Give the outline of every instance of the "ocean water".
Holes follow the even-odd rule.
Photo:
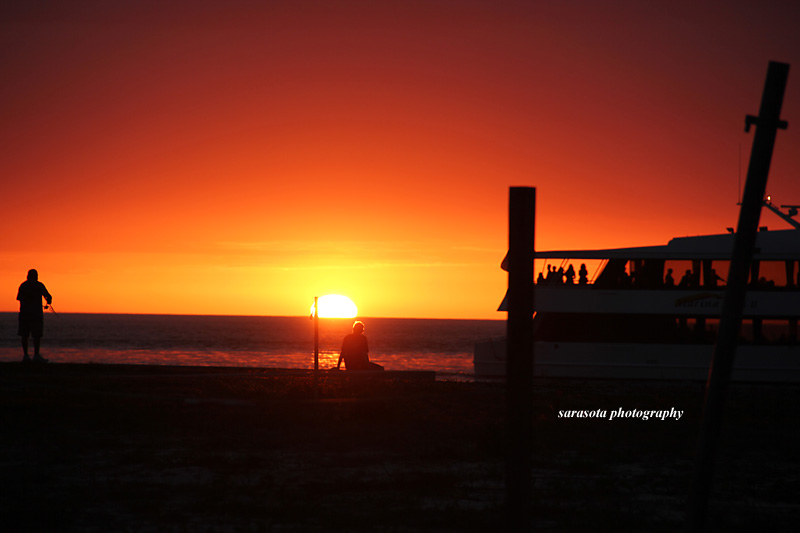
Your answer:
[[[233,316],[88,314],[45,313],[45,326],[41,354],[53,362],[177,365],[212,365],[310,369],[314,367],[314,321],[306,317],[267,317]],[[472,355],[474,341],[504,335],[506,322],[499,320],[465,320],[362,318],[370,348],[370,359],[390,370],[432,370],[440,374],[473,375]],[[319,367],[325,369],[336,365],[342,338],[351,331],[353,319],[319,319]],[[19,361],[22,355],[17,329],[17,313],[0,313],[0,361]]]

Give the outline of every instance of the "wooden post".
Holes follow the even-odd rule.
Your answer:
[[[692,532],[704,531],[713,474],[714,457],[720,434],[723,412],[734,361],[736,343],[741,324],[749,270],[751,266],[760,215],[777,129],[786,129],[786,123],[780,120],[780,115],[789,65],[770,61],[758,117],[746,116],[746,132],[752,124],[757,125],[734,244],[733,256],[730,264],[717,341],[715,346],[707,383],[703,416],[698,445],[697,460],[689,503],[688,521]]]
[[[507,438],[506,481],[507,531],[529,531],[530,525],[532,419],[533,343],[533,305],[534,291],[533,278],[535,203],[535,188],[513,187],[510,189],[509,218],[507,353]]]

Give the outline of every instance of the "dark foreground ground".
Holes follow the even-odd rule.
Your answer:
[[[247,531],[503,531],[505,385],[497,383],[438,382],[412,375],[410,379],[352,379],[324,374],[315,397],[314,382],[308,371],[50,364],[40,366],[0,363],[0,531],[165,531],[188,532]],[[682,528],[703,397],[702,384],[550,381],[536,383],[534,417],[532,531],[675,531]],[[795,531],[800,513],[800,476],[798,415],[800,386],[737,385],[731,391],[710,512],[712,531]],[[681,419],[622,420],[558,418],[560,409],[619,409],[677,409],[685,412]]]

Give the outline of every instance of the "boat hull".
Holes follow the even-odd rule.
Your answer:
[[[714,345],[701,344],[576,343],[562,342],[536,342],[534,349],[534,376],[597,379],[634,379],[703,381],[707,380]],[[732,377],[733,381],[750,382],[800,382],[800,345],[744,345],[737,348]],[[498,338],[475,343],[474,360],[474,370],[476,377],[500,377],[506,374],[506,342],[504,338]]]

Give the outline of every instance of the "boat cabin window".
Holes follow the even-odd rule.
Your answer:
[[[536,282],[541,285],[562,286],[573,286],[590,285],[598,289],[623,289],[627,288],[646,289],[711,289],[724,287],[727,283],[729,260],[679,260],[614,258],[607,260],[546,259],[536,261],[535,268],[538,272]],[[800,288],[800,264],[796,261],[754,261],[751,267],[749,283],[759,290]]]
[[[594,283],[606,262],[605,260],[584,260],[562,259],[536,259],[534,265],[534,272],[537,272],[535,283],[542,285],[590,285]]]
[[[798,270],[796,261],[760,261],[752,263],[750,275],[750,284],[759,289],[786,288],[792,288],[800,286],[800,281],[797,277]]]
[[[709,288],[722,287],[727,284],[726,278],[729,268],[729,261],[689,260],[666,260],[664,267],[665,288],[691,289],[698,288]],[[674,281],[671,285],[667,280],[671,276]]]

